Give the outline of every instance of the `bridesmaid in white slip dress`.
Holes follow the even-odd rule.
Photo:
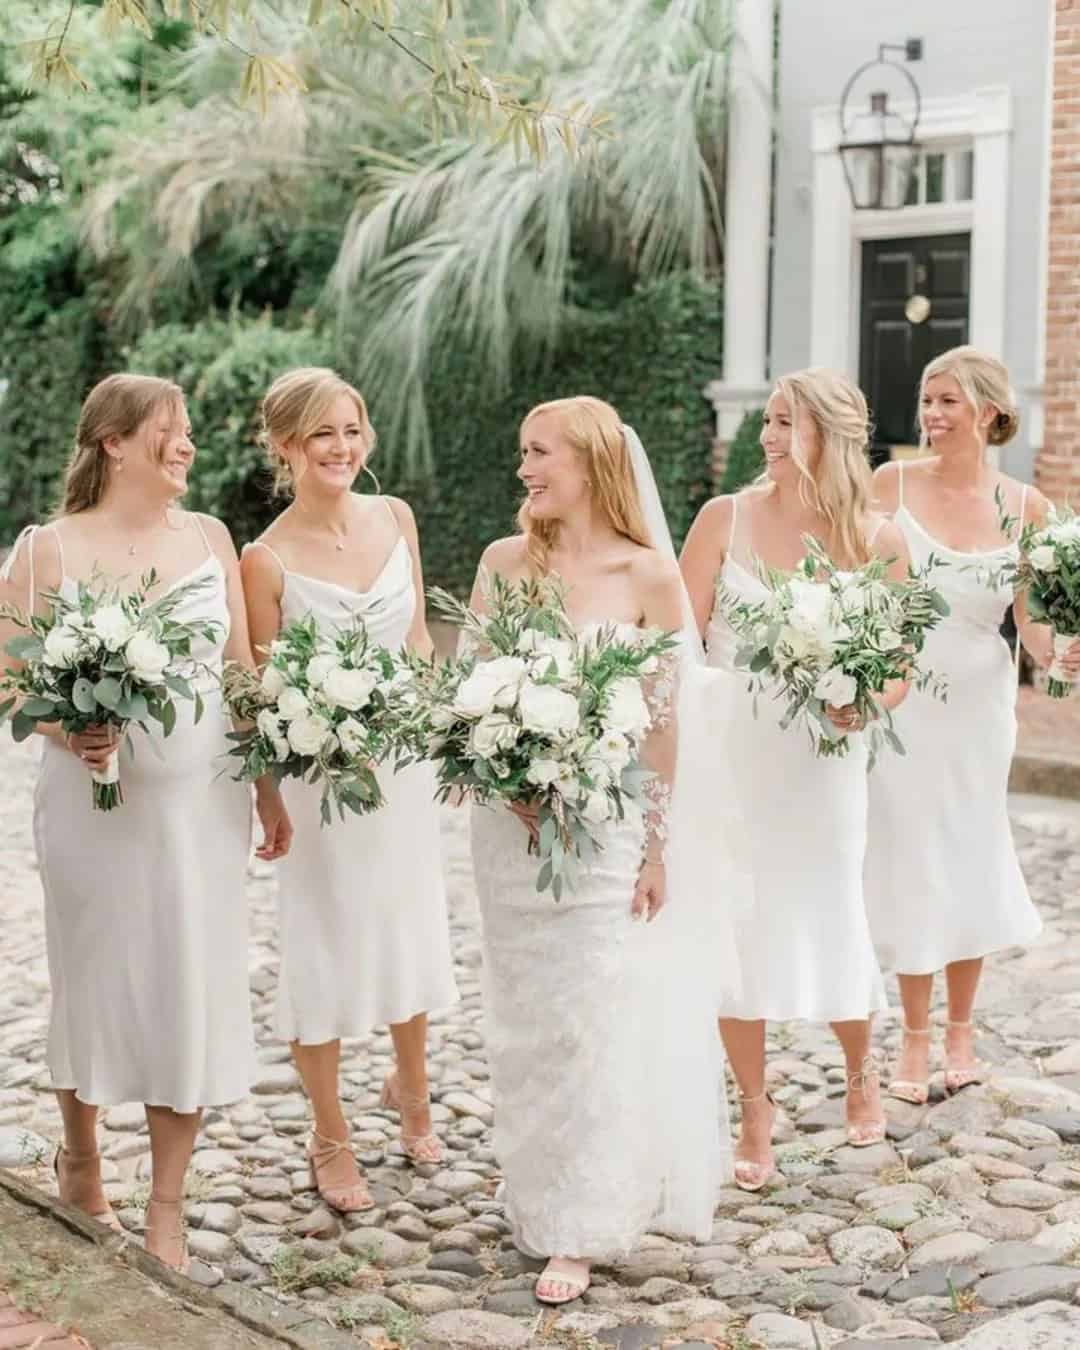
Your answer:
[[[432,767],[423,763],[395,773],[390,765],[378,772],[386,803],[376,812],[319,825],[320,787],[289,778],[282,787],[297,832],[291,853],[279,874],[280,967],[276,1014],[278,1033],[288,1040],[314,1110],[314,1132],[308,1149],[320,1194],[332,1207],[345,1211],[370,1208],[374,1204],[348,1145],[349,1130],[337,1091],[341,1037],[361,1037],[389,1022],[398,1067],[383,1086],[383,1104],[402,1111],[402,1148],[417,1163],[438,1163],[443,1147],[432,1133],[426,1069],[427,1011],[456,1003]],[[394,498],[361,498],[351,490],[373,447],[374,437],[362,396],[330,370],[306,367],[280,376],[262,401],[266,440],[280,479],[293,487],[294,500],[244,556],[241,566],[255,652],[262,654],[283,626],[310,613],[327,632],[359,616],[376,644],[430,653],[416,527],[408,505]]]
[[[726,745],[737,764],[756,900],[735,930],[743,985],[740,996],[725,1006],[721,1029],[743,1103],[743,1129],[736,1155],[736,1185],[759,1191],[774,1172],[769,1142],[776,1109],[765,1089],[765,1021],[830,1021],[843,1047],[848,1071],[848,1138],[857,1147],[881,1141],[885,1127],[871,1047],[871,1014],[887,1006],[864,907],[862,872],[866,835],[866,749],[857,740],[844,758],[818,758],[800,729],[779,727],[782,709],[761,696],[756,718],[748,691],[736,703]],[[698,621],[706,634],[709,663],[732,671],[736,637],[714,604],[718,584],[755,603],[768,593],[755,571],[758,563],[789,571],[805,554],[803,535],[816,535],[840,565],[858,565],[874,555],[893,559],[891,574],[906,576],[906,551],[896,528],[870,510],[870,472],[865,456],[868,432],[866,402],[845,377],[819,368],[779,379],[766,408],[761,440],[767,464],[767,482],[706,504],[686,540],[681,564]],[[830,714],[841,730],[856,731],[850,708]],[[905,695],[900,683],[881,700],[891,708]]]
[[[145,1245],[174,1268],[187,1268],[181,1222],[182,1186],[204,1106],[229,1103],[246,1095],[253,1077],[254,1055],[247,976],[247,924],[244,887],[250,840],[250,791],[219,774],[229,727],[214,674],[224,657],[251,662],[236,554],[221,522],[176,510],[194,454],[182,392],[176,385],[146,376],[113,375],[94,388],[84,404],[59,516],[12,551],[1,598],[44,611],[42,593],[56,588],[70,594],[97,571],[123,584],[155,568],[161,592],[194,580],[205,584],[176,607],[177,618],[213,620],[221,627],[217,642],[199,641],[192,655],[210,669],[200,682],[206,714],[194,724],[191,705],[178,700],[178,722],[171,736],[130,731],[134,757],[120,750],[124,805],[106,814],[92,810],[89,769],[101,767],[117,741],[101,728],[65,738],[56,726],[39,726],[45,742],[35,802],[35,840],[43,888],[52,1001],[47,1056],[65,1127],[57,1165],[61,1199],[117,1227],[102,1190],[95,1131],[98,1107],[129,1101],[146,1103],[153,1166]],[[275,784],[259,784],[259,811],[267,837],[259,855],[274,858],[287,850],[289,827]]]
[[[679,946],[679,898],[653,923],[667,895],[666,789],[676,771],[676,727],[663,697],[642,758],[655,775],[649,811],[601,827],[603,852],[559,902],[536,890],[536,861],[526,850],[536,817],[529,809],[472,808],[473,869],[481,908],[489,1056],[495,1100],[495,1150],[505,1183],[503,1195],[515,1242],[525,1253],[550,1258],[534,1290],[542,1303],[565,1304],[585,1292],[592,1264],[629,1252],[653,1221],[672,1231],[707,1235],[723,1166],[718,1040],[703,971],[695,963],[706,933],[688,922],[686,945]],[[569,615],[581,630],[598,624],[685,630],[687,609],[673,554],[663,557],[645,523],[633,435],[608,404],[580,396],[538,406],[522,422],[520,476],[529,495],[518,516],[524,534],[492,543],[483,556],[471,604],[483,608],[486,578],[555,574],[565,583]],[[701,1009],[673,1019],[680,983],[701,996]]]
[[[998,361],[967,346],[944,353],[924,370],[919,398],[923,443],[937,453],[931,458],[883,465],[875,476],[878,501],[902,530],[914,559],[922,563],[932,553],[945,562],[935,580],[952,607],[949,616],[928,636],[925,664],[948,681],[947,703],[915,691],[897,716],[897,729],[908,755],[884,757],[871,777],[866,886],[872,933],[883,962],[897,971],[906,1023],[901,1059],[888,1091],[920,1105],[929,1095],[930,1008],[933,974],[944,967],[948,1002],[944,1085],[949,1093],[982,1079],[974,1055],[971,1017],[984,956],[999,949],[1033,940],[1042,928],[1015,855],[1005,799],[1016,731],[1016,672],[999,628],[1011,603],[1023,642],[1041,666],[1051,661],[1050,629],[1027,620],[1023,598],[993,587],[979,570],[1016,557],[1015,538],[1003,542],[995,493],[1003,493],[1007,511],[1019,524],[1044,518],[1048,505],[1040,493],[1000,473],[987,462],[987,445],[1003,446],[1019,424],[1006,370]],[[1080,669],[1080,641],[1065,657],[1070,670]]]

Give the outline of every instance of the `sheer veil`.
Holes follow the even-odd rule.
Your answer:
[[[722,1049],[717,1027],[717,1011],[722,995],[738,993],[738,969],[734,939],[735,916],[747,906],[751,883],[740,853],[741,817],[722,732],[737,683],[729,674],[708,668],[688,592],[682,587],[683,615],[676,705],[677,755],[667,846],[667,905],[654,922],[656,947],[652,962],[657,994],[657,1013],[647,1052],[657,1105],[656,1146],[663,1159],[664,1185],[658,1228],[705,1238],[711,1232],[716,1191],[731,1177],[731,1145]],[[675,562],[676,554],[648,457],[633,428],[622,427],[651,544],[659,553]]]

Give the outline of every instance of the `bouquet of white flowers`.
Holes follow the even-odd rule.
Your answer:
[[[538,892],[550,888],[556,900],[572,878],[572,861],[593,859],[599,847],[594,828],[623,817],[629,806],[638,811],[645,785],[652,775],[638,766],[640,749],[654,719],[644,693],[649,677],[657,678],[663,658],[676,644],[668,635],[607,625],[576,633],[566,613],[560,586],[550,579],[511,584],[495,577],[485,598],[488,612],[480,615],[437,588],[429,593],[436,608],[466,631],[465,654],[444,664],[405,656],[413,688],[399,718],[400,736],[415,758],[431,758],[438,767],[440,801],[458,791],[481,803],[517,803],[538,808]]]
[[[902,583],[888,579],[886,562],[877,558],[854,570],[841,570],[832,563],[817,540],[806,536],[807,555],[790,575],[766,568],[770,596],[761,603],[744,603],[720,583],[717,596],[723,613],[740,640],[735,657],[736,668],[748,670],[755,695],[768,686],[787,703],[781,727],[802,719],[820,756],[847,754],[850,741],[828,719],[825,707],[855,707],[866,730],[871,765],[884,742],[901,755],[905,750],[893,727],[891,714],[874,699],[890,681],[905,679],[945,700],[944,682],[917,665],[927,634],[949,610],[945,600],[926,578],[938,564],[934,557]]]
[[[312,615],[288,624],[271,644],[262,674],[236,663],[227,664],[222,676],[225,696],[234,718],[250,725],[229,735],[234,744],[229,754],[239,760],[237,780],[253,781],[268,773],[276,778],[297,777],[322,784],[321,822],[331,823],[331,803],[343,820],[346,808],[360,815],[381,807],[384,798],[374,770],[393,747],[389,698],[395,675],[394,659],[385,649],[371,645],[360,618],[329,636],[320,633]]]
[[[1031,521],[1021,530],[1018,558],[986,571],[991,584],[1010,587],[1019,592],[1026,592],[1028,613],[1033,620],[1051,625],[1053,632],[1054,659],[1048,670],[1047,691],[1052,698],[1065,698],[1072,692],[1074,680],[1060,667],[1059,659],[1080,634],[1080,518],[1071,509],[1051,507],[1046,523],[1040,526]],[[996,495],[1003,532],[1011,537],[1017,521],[1005,513],[1004,498],[999,487]]]
[[[6,643],[7,653],[25,664],[0,675],[0,720],[10,717],[15,740],[28,738],[37,723],[59,723],[66,734],[81,733],[91,726],[114,725],[122,732],[133,722],[146,730],[148,717],[158,722],[166,736],[172,732],[177,716],[174,696],[193,701],[195,722],[202,718],[203,700],[192,682],[199,665],[191,659],[191,641],[198,636],[215,641],[220,627],[216,622],[182,623],[172,616],[181,601],[207,584],[203,579],[172,588],[151,602],[147,596],[158,580],[153,569],[141,578],[138,589],[126,595],[97,577],[79,585],[75,601],[55,591],[43,593],[51,612],[46,616],[26,615],[13,606],[0,606],[0,615],[27,631]],[[117,750],[103,770],[91,772],[94,808],[109,811],[123,802]]]

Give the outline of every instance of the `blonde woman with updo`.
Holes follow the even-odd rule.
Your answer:
[[[483,609],[490,579],[559,578],[564,588],[568,615],[580,634],[612,629],[628,638],[645,629],[680,632],[681,639],[650,690],[654,718],[641,758],[652,775],[645,809],[597,826],[600,854],[558,899],[536,890],[536,860],[527,850],[537,820],[533,808],[473,807],[472,858],[482,917],[486,1012],[495,1109],[494,1149],[505,1182],[503,1196],[515,1243],[527,1254],[548,1259],[534,1292],[540,1302],[564,1305],[588,1287],[591,1264],[627,1254],[653,1223],[668,1231],[707,1238],[724,1165],[726,1138],[714,1010],[708,1003],[708,916],[695,914],[691,888],[670,897],[672,866],[679,853],[678,811],[669,812],[669,790],[676,784],[683,737],[694,733],[677,719],[674,686],[697,641],[649,463],[640,442],[609,404],[584,395],[535,406],[521,425],[519,477],[528,493],[519,513],[520,534],[493,542],[483,554],[471,603]]]
[[[742,990],[723,1010],[721,1030],[742,1102],[742,1130],[736,1153],[735,1184],[746,1191],[759,1191],[775,1172],[770,1145],[776,1107],[766,1089],[765,1022],[770,1021],[830,1022],[840,1041],[847,1065],[847,1135],[852,1146],[868,1146],[884,1139],[885,1123],[871,1048],[871,1015],[887,1006],[864,907],[862,873],[866,834],[866,753],[853,707],[827,709],[837,729],[854,738],[845,758],[819,758],[801,728],[780,729],[781,708],[762,695],[755,714],[747,692],[729,729],[727,749],[738,766],[755,892],[753,905],[736,926]],[[715,498],[702,509],[685,542],[681,564],[698,623],[705,634],[710,664],[731,670],[737,639],[715,605],[718,585],[751,604],[767,597],[761,565],[789,573],[805,554],[804,536],[816,536],[836,564],[849,569],[877,557],[890,560],[889,575],[906,576],[907,552],[898,529],[871,508],[867,405],[860,391],[844,376],[825,369],[808,369],[779,379],[766,405],[761,440],[766,463],[764,479],[737,494]],[[899,683],[881,698],[892,708],[906,693]]]
[[[432,768],[423,763],[395,774],[389,766],[378,772],[386,803],[376,812],[320,825],[320,787],[291,778],[282,787],[296,831],[293,850],[279,871],[280,967],[276,1009],[277,1031],[289,1042],[315,1116],[308,1152],[320,1196],[339,1212],[369,1209],[374,1203],[351,1149],[338,1086],[341,1037],[363,1037],[389,1022],[398,1067],[381,1085],[381,1103],[401,1112],[403,1151],[415,1162],[433,1164],[442,1160],[443,1147],[432,1131],[426,1064],[427,1011],[456,1003]],[[328,368],[300,368],[278,377],[262,401],[264,438],[280,484],[293,499],[256,543],[244,550],[242,569],[252,640],[260,661],[283,626],[311,614],[325,634],[360,618],[373,644],[430,654],[417,530],[410,507],[397,498],[359,495],[353,489],[374,448],[375,438],[362,395]]]
[[[112,726],[65,736],[56,725],[38,725],[44,742],[33,829],[44,895],[52,1003],[46,1057],[63,1119],[64,1141],[55,1161],[61,1199],[118,1229],[103,1191],[95,1132],[98,1108],[131,1101],[145,1102],[152,1158],[151,1193],[146,1213],[145,1246],[165,1263],[182,1270],[188,1266],[182,1228],[183,1182],[204,1107],[231,1103],[247,1095],[254,1073],[254,1046],[249,1006],[245,882],[251,830],[249,789],[220,774],[229,728],[215,675],[224,658],[252,663],[238,564],[228,531],[219,520],[180,510],[195,452],[181,388],[166,380],[116,373],[94,387],[83,406],[59,512],[48,525],[27,529],[0,575],[0,599],[45,614],[49,590],[74,598],[79,584],[103,575],[130,592],[152,568],[158,578],[150,594],[161,596],[188,582],[200,585],[174,608],[179,621],[216,624],[217,637],[192,642],[206,713],[195,723],[191,704],[177,700],[177,725],[170,736],[131,728],[119,750],[124,804],[108,813],[92,810],[90,770],[102,768],[119,743]],[[285,854],[291,830],[275,783],[265,779],[257,785],[257,804],[265,838],[258,855],[269,860]]]
[[[999,628],[1011,604],[1022,642],[1041,667],[1051,662],[1051,629],[1028,619],[1023,597],[990,584],[987,571],[1017,557],[1017,537],[1024,524],[1044,521],[1049,505],[1040,492],[998,471],[988,459],[988,446],[1003,446],[1016,434],[1019,417],[1003,363],[967,345],[946,352],[928,365],[921,376],[919,411],[925,459],[885,464],[875,474],[878,504],[894,518],[917,564],[934,555],[944,562],[934,580],[952,607],[925,647],[925,664],[949,683],[947,703],[915,691],[898,716],[897,728],[908,754],[884,757],[872,776],[866,886],[872,930],[883,961],[898,972],[905,1022],[901,1057],[889,1087],[890,1095],[919,1105],[929,1098],[931,1035],[929,1013],[934,974],[944,968],[948,1010],[944,1042],[944,1088],[949,1094],[984,1078],[974,1053],[972,1014],[984,956],[1006,947],[1033,941],[1042,927],[1017,861],[1007,813],[1006,792],[1016,733],[1016,668]],[[1080,672],[1079,641],[1064,657],[1069,672]],[[998,495],[1012,520],[1011,537],[1003,538]]]

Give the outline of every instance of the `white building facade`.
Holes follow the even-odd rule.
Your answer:
[[[1042,440],[1054,0],[911,0],[903,7],[880,0],[735,0],[737,33],[728,142],[724,371],[710,388],[720,441],[727,440],[743,411],[762,402],[772,377],[808,365],[831,365],[859,381],[871,404],[878,458],[914,442],[915,389],[922,366],[942,349],[967,341],[1001,357],[1009,367],[1022,408],[1022,435],[1002,453],[1002,467],[1029,480]],[[918,171],[905,205],[888,210],[855,210],[838,149],[841,139],[840,97],[849,76],[887,44],[902,47],[909,39],[921,39],[922,57],[908,62],[903,50],[885,53],[908,70],[919,86]],[[908,115],[914,108],[901,74],[880,71],[893,108]],[[853,93],[862,105],[876,77],[872,71]]]

